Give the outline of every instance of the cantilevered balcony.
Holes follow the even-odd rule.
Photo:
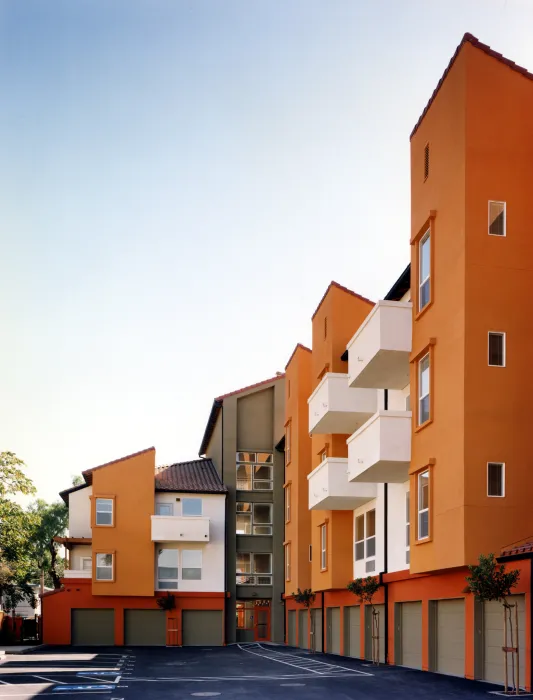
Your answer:
[[[412,306],[411,302],[379,301],[348,344],[348,370],[350,387],[382,389],[403,389],[409,382],[409,357],[412,345]]]
[[[209,542],[209,518],[200,516],[192,517],[156,515],[151,515],[152,531],[152,541],[164,543],[167,542]]]
[[[377,485],[365,483],[349,483],[348,478],[348,458],[327,458],[307,476],[309,491],[309,509],[324,510],[352,510],[377,497]]]
[[[351,434],[371,417],[377,409],[377,391],[372,389],[353,389],[348,386],[348,375],[339,373],[327,373],[308,400],[309,410],[309,432],[313,434]]]
[[[348,448],[348,477],[351,482],[359,483],[363,482],[382,483],[388,482],[401,483],[407,480],[411,454],[411,411],[378,411],[365,425],[360,428],[347,440]]]

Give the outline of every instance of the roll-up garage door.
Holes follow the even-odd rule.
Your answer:
[[[322,642],[322,608],[319,608],[311,610],[311,649],[317,652],[322,652],[323,645]]]
[[[126,609],[124,612],[124,636],[126,645],[139,646],[166,646],[166,616],[164,610],[150,610]]]
[[[401,665],[417,669],[422,669],[422,606],[421,602],[408,602],[400,604],[400,624],[401,646]]]
[[[360,658],[360,607],[358,604],[357,606],[344,607],[345,622],[344,623],[344,631],[345,635],[344,640],[344,654],[351,657]]]
[[[437,600],[437,609],[436,662],[436,670],[441,673],[464,677],[465,669],[465,619],[464,598],[454,600]]]
[[[497,601],[483,603],[483,679],[490,682],[504,684],[504,662],[502,649],[503,643],[503,606]],[[518,603],[518,637],[520,686],[525,687],[525,664],[526,660],[525,647],[525,598],[521,595],[508,597],[508,602],[512,604]],[[512,683],[511,654],[508,654],[508,683]],[[513,634],[517,633],[514,628],[515,614],[514,609],[512,613],[513,625]],[[508,628],[508,646],[511,646],[510,636]],[[516,646],[516,636],[512,641]]]
[[[379,662],[384,664],[385,660],[385,604],[373,605],[375,613],[377,613],[379,625]],[[372,660],[372,606],[368,604],[365,608],[365,658],[368,660]]]
[[[223,642],[223,613],[219,610],[182,610],[182,644],[185,646],[222,646]]]
[[[308,649],[308,610],[300,610],[298,613],[298,646],[301,648]]]
[[[91,645],[114,646],[114,609],[71,609],[71,643],[74,645]]]
[[[327,653],[340,654],[340,610],[339,606],[334,608],[327,608]]]
[[[288,637],[287,641],[290,646],[296,646],[296,610],[292,610],[288,612]]]

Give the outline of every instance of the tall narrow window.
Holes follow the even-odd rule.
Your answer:
[[[418,475],[418,528],[417,539],[420,540],[427,538],[429,535],[429,470],[426,470]]]
[[[309,562],[312,562],[312,545],[309,545],[308,550],[308,554]]]
[[[157,584],[158,590],[163,590],[178,589],[178,550],[174,549],[158,549],[157,570]]]
[[[289,542],[285,546],[285,552],[286,558],[285,567],[286,577],[286,581],[290,581],[291,579],[291,547]]]
[[[489,235],[500,236],[506,236],[506,206],[505,202],[495,201],[489,201],[489,220],[488,231]]]
[[[488,485],[488,496],[493,497],[505,497],[505,485],[504,481],[505,465],[502,463],[488,463],[487,483]]]
[[[428,352],[419,362],[418,367],[418,424],[421,425],[428,421],[430,417],[430,356]]]
[[[499,332],[489,332],[488,337],[488,362],[489,366],[505,367],[506,356],[505,355],[505,333]]]
[[[327,567],[327,525],[325,524],[320,527],[321,551],[321,570],[325,570]]]
[[[365,514],[365,526],[366,530],[365,535],[365,558],[374,557],[376,553],[376,512],[374,508]]]
[[[289,522],[291,519],[291,484],[287,484],[285,491],[286,505],[286,522]]]
[[[429,302],[431,297],[430,263],[431,257],[431,246],[430,231],[428,230],[419,242],[419,300],[419,311],[425,308]]]
[[[406,564],[410,564],[410,495],[409,490],[406,494],[406,502],[405,500],[406,512],[405,516],[406,518],[406,542],[405,540],[406,548]]]
[[[291,422],[289,421],[286,426],[285,452],[285,462],[287,466],[291,461]]]
[[[429,173],[430,158],[429,147],[429,143],[427,143],[424,148],[424,180],[428,179]]]
[[[324,320],[324,338],[327,338],[327,329],[328,331],[327,322],[327,317],[325,317]]]
[[[365,515],[361,515],[356,517],[355,526],[355,560],[358,561],[363,560],[365,556],[364,527]]]

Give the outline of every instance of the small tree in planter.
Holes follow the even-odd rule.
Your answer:
[[[359,578],[352,581],[347,585],[347,589],[359,598],[360,602],[364,604],[370,604],[372,611],[372,663],[379,665],[379,611],[376,610],[373,603],[373,598],[380,586],[379,580],[375,577],[369,576],[364,579]]]
[[[176,605],[175,598],[171,593],[167,593],[167,595],[156,598],[156,603],[161,609],[165,611],[169,611],[175,609]]]
[[[487,556],[480,554],[478,565],[468,565],[470,575],[466,577],[467,585],[465,592],[474,594],[477,599],[482,602],[489,601],[499,601],[503,607],[503,622],[504,642],[503,647],[505,676],[504,681],[506,694],[509,690],[507,655],[511,652],[511,662],[512,690],[519,695],[519,665],[518,642],[518,608],[516,603],[510,604],[506,598],[511,595],[512,589],[517,585],[520,574],[520,570],[505,571],[505,565],[496,563],[495,556],[491,553]],[[516,633],[516,646],[514,641]]]
[[[296,602],[303,605],[308,611],[314,602],[316,595],[311,589],[305,589],[302,591],[299,587],[296,593],[292,593],[293,597]],[[311,650],[316,652],[314,621],[313,617],[311,615],[311,631],[312,641]]]

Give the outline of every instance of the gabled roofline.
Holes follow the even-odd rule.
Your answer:
[[[338,283],[334,281],[331,281],[326,290],[314,312],[311,318],[313,320],[316,315],[329,292],[332,287],[334,287],[347,293],[359,299],[372,305],[375,303],[369,299]]]
[[[285,370],[287,370],[287,368],[291,362],[295,355],[299,348],[300,349],[310,353],[312,352],[311,349],[304,345],[300,343],[297,343],[287,362],[285,366]]]
[[[85,483],[79,485],[71,487],[60,492],[59,491],[59,495],[68,507],[69,503],[69,497],[71,493],[76,492],[85,488],[88,488],[91,484]]]
[[[425,116],[431,106],[457,58],[463,46],[468,43],[494,58],[510,68],[521,74],[528,79],[533,80],[533,73],[531,73],[525,68],[518,65],[511,60],[506,58],[501,54],[493,50],[487,45],[482,43],[474,36],[467,32],[462,39],[431,96],[426,106],[414,127],[410,136],[410,140],[414,136]]]
[[[409,263],[407,266],[399,277],[384,298],[386,300],[392,300],[399,301],[404,294],[410,289],[410,274],[411,266]]]
[[[119,462],[120,462],[136,457],[140,455],[151,451],[155,451],[155,447],[151,447],[147,448],[120,458],[115,459],[101,465],[82,471],[82,475],[85,479],[87,485],[92,485],[92,473],[95,471]]]

